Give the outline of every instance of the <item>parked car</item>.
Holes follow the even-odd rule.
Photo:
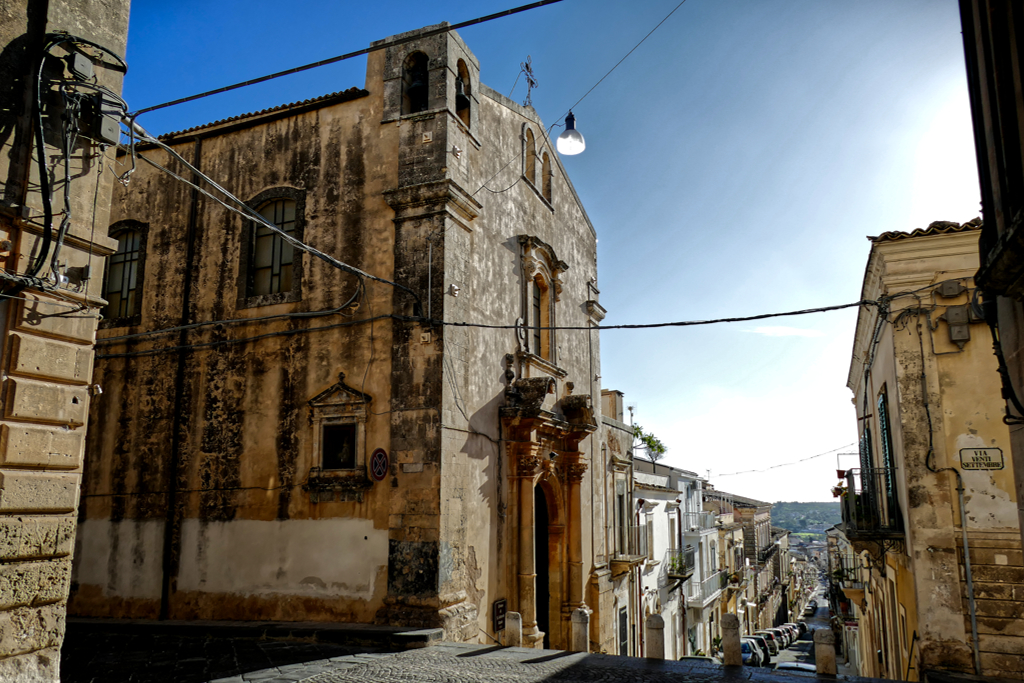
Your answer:
[[[808,604],[803,613],[805,617],[813,616],[816,612],[816,608],[810,604]]]
[[[808,632],[808,628],[806,622],[802,621],[798,621],[797,625],[800,631],[800,634],[803,635],[807,633]]]
[[[741,651],[741,656],[743,665],[748,666],[757,667],[761,666],[761,661],[759,649],[756,644],[746,639],[740,641]]]
[[[771,650],[767,640],[763,635],[756,635],[748,636],[747,638],[758,645],[761,653],[762,666],[768,666],[771,662]]]
[[[692,663],[703,663],[711,665],[720,665],[721,661],[717,658],[699,655],[685,655],[679,658],[680,661],[688,661]]]
[[[759,630],[754,633],[763,637],[768,644],[771,655],[778,655],[781,648],[782,650],[780,641],[776,638],[775,634],[767,630]]]
[[[775,670],[787,671],[793,673],[808,673],[812,675],[816,675],[816,665],[802,662],[780,662],[775,665]]]
[[[784,626],[788,627],[792,632],[794,641],[798,640],[803,634],[797,623],[787,622]]]
[[[770,630],[777,635],[780,644],[780,648],[784,649],[788,648],[791,642],[786,631],[778,627],[774,627],[768,630]]]

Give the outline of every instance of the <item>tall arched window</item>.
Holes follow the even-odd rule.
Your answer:
[[[108,303],[102,312],[106,319],[126,322],[140,312],[143,274],[144,240],[145,226],[134,221],[123,221],[112,226],[110,235],[118,241],[117,250],[108,258],[103,293]]]
[[[531,129],[527,128],[525,136],[524,177],[532,183],[536,184],[536,151],[535,138]]]
[[[292,291],[293,283],[294,247],[265,225],[255,224],[251,255],[251,265],[249,271],[249,296],[258,296]],[[295,200],[283,198],[265,202],[258,210],[259,214],[267,220],[291,236],[295,235],[297,225]]]
[[[300,300],[302,296],[302,252],[297,250],[280,235],[263,224],[252,220],[243,231],[239,254],[237,307],[266,306]],[[305,231],[306,191],[295,187],[273,187],[258,194],[246,203],[269,223],[283,230],[285,234],[301,241]]]
[[[428,65],[428,58],[423,52],[414,52],[407,57],[403,67],[402,90],[402,114],[411,114],[426,111],[428,107],[429,86]]]
[[[544,152],[542,156],[542,196],[550,203],[552,200],[552,171],[550,158],[547,152]]]
[[[534,278],[531,288],[531,320],[533,331],[531,347],[531,351],[536,355],[547,360],[552,360],[551,347],[552,330],[546,328],[552,327],[551,302],[549,294],[550,288],[541,275],[537,274]]]
[[[472,89],[469,72],[464,61],[460,58],[457,63],[456,82],[456,96],[455,100],[456,108],[456,114],[460,119],[468,128],[471,124],[471,99]]]

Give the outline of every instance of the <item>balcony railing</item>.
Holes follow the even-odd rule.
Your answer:
[[[715,528],[716,524],[716,516],[714,512],[710,511],[699,512],[681,513],[681,517],[682,529],[684,533],[694,533]]]
[[[667,573],[670,578],[677,579],[687,579],[693,575],[695,568],[696,549],[690,545],[685,549],[669,549],[666,554]]]
[[[778,546],[773,543],[761,548],[758,552],[758,564],[765,564],[778,550]]]
[[[616,556],[633,558],[638,557],[647,557],[648,553],[648,544],[647,529],[646,525],[630,525],[618,527],[618,546],[616,550]]]
[[[861,574],[861,563],[857,556],[849,554],[832,556],[832,576],[833,582],[842,588],[860,588],[863,586]]]
[[[700,582],[693,582],[688,586],[687,593],[687,598],[689,602],[703,606],[720,593],[728,579],[727,573],[723,571],[719,571]]]
[[[904,530],[896,492],[895,471],[890,468],[872,468],[870,469],[854,469],[847,472],[847,485],[842,494],[842,516],[847,537],[851,540],[902,537]]]

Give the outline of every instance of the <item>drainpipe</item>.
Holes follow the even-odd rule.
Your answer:
[[[187,339],[188,331],[183,329],[179,334],[179,347],[174,390],[170,461],[168,473],[167,508],[164,527],[160,613],[158,618],[165,620],[170,618],[170,600],[178,562],[174,557],[175,545],[175,530],[176,512],[178,505],[177,482],[182,442],[183,403],[186,377]],[[199,192],[194,187],[191,192],[186,237],[186,250],[180,322],[182,328],[191,322],[190,311],[196,249],[195,239],[197,230],[199,205]],[[194,141],[192,164],[197,169],[201,168],[201,137]],[[197,185],[202,181],[193,173],[193,182]]]
[[[974,660],[975,674],[981,676],[982,672],[979,648],[975,598],[973,588],[972,568],[969,553],[964,497],[964,488],[961,475],[957,470],[950,468],[957,478],[957,489],[961,521],[962,539],[965,557],[965,566],[966,586],[968,595],[972,635],[972,643]]]

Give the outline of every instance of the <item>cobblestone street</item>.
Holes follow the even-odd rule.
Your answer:
[[[62,655],[62,683],[367,683],[373,681],[420,683],[533,683],[541,681],[631,683],[710,683],[714,681],[751,681],[755,683],[795,683],[800,679],[768,669],[729,667],[695,661],[667,661],[544,650],[447,643],[399,652],[387,652],[381,647],[278,639],[167,634],[154,635],[153,628],[141,627],[133,634],[112,632],[72,623]]]

